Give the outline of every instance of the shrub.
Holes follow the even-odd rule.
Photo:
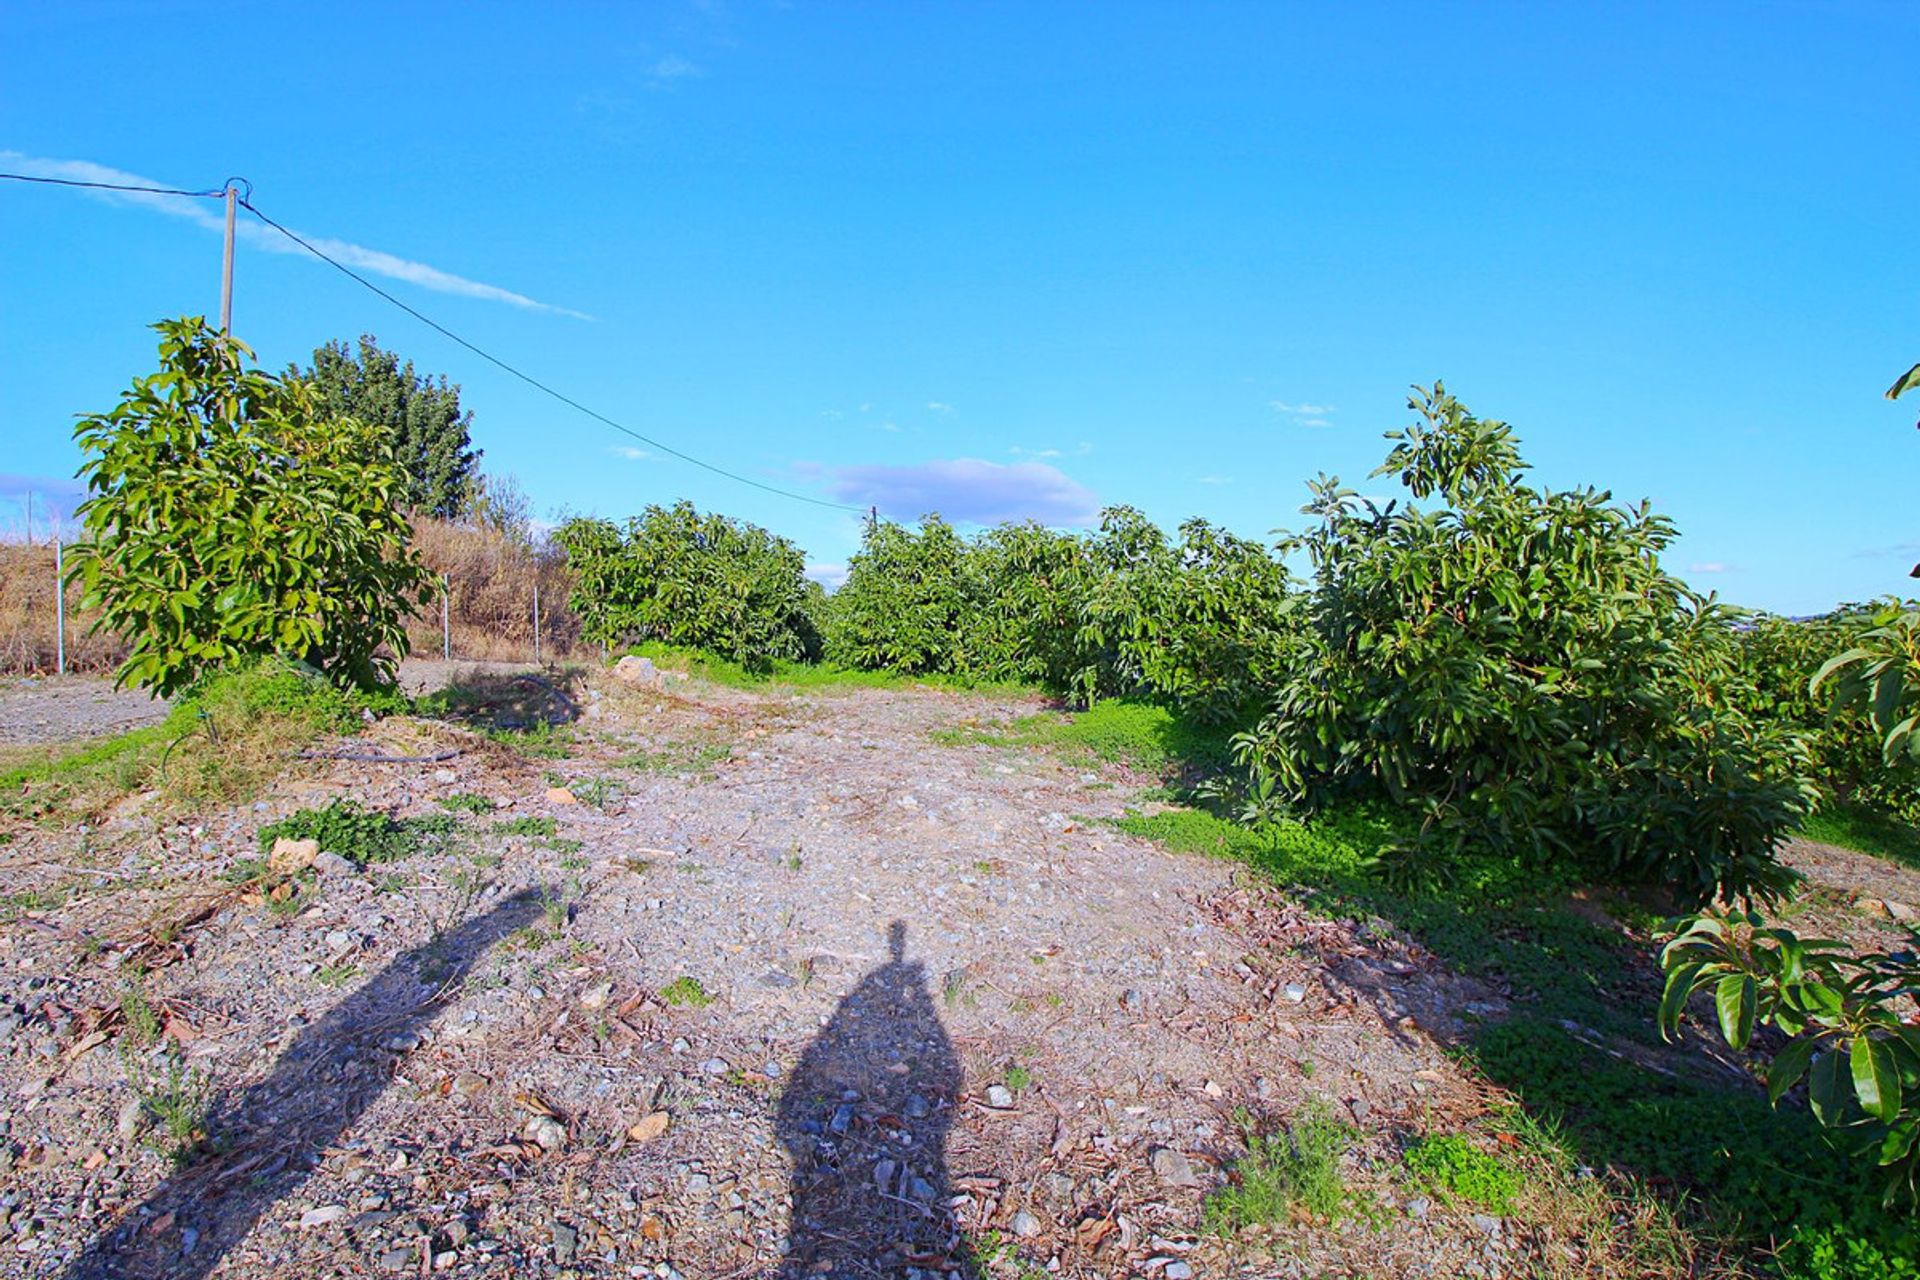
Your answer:
[[[1103,512],[1101,527],[1088,543],[1088,580],[1082,600],[1080,640],[1090,659],[1077,675],[1078,690],[1087,702],[1102,696],[1147,695],[1206,722],[1243,722],[1288,671],[1296,642],[1298,597],[1291,594],[1288,570],[1265,547],[1198,519],[1183,523],[1177,545],[1135,509],[1120,506]]]
[[[906,675],[957,674],[970,665],[962,634],[977,601],[967,576],[966,546],[952,528],[936,515],[925,516],[917,533],[892,522],[875,522],[868,527],[861,551],[850,558],[847,579],[835,595],[825,654],[830,660],[865,670],[884,670]]]
[[[1771,718],[1799,730],[1809,743],[1811,778],[1819,788],[1822,805],[1855,806],[1909,823],[1920,823],[1920,763],[1903,750],[1889,758],[1873,725],[1874,698],[1865,687],[1824,685],[1816,691],[1811,684],[1834,655],[1860,651],[1880,626],[1892,621],[1898,605],[1877,608],[1848,607],[1808,620],[1759,615],[1737,633],[1736,642],[1744,674],[1753,691],[1750,713]],[[1888,716],[1888,729],[1898,724],[1900,717]]]
[[[965,542],[937,516],[926,517],[917,533],[890,522],[871,525],[845,585],[834,596],[828,656],[852,667],[912,674],[950,674],[975,680],[1028,680],[1088,706],[1102,698],[1137,696],[1160,700],[1195,718],[1216,722],[1243,721],[1290,661],[1297,628],[1287,570],[1266,548],[1196,519],[1185,524],[1177,544],[1132,507],[1104,511],[1099,531],[1084,537],[1052,532],[1031,524],[1004,525]]]
[[[1379,788],[1413,803],[1422,820],[1420,837],[1399,864],[1408,870],[1470,844],[1535,863],[1567,861],[1608,878],[1658,880],[1689,901],[1776,885],[1783,879],[1772,850],[1808,809],[1803,743],[1789,729],[1745,713],[1752,696],[1738,671],[1728,609],[1695,595],[1659,567],[1674,528],[1644,505],[1623,508],[1595,490],[1550,491],[1525,486],[1515,436],[1503,423],[1477,419],[1438,386],[1411,399],[1420,421],[1388,437],[1397,442],[1377,474],[1396,474],[1418,500],[1439,499],[1436,509],[1378,507],[1325,477],[1311,485],[1318,527],[1293,543],[1309,554],[1316,575],[1306,644],[1257,730],[1238,741],[1241,760],[1310,807],[1354,788]]]
[[[581,518],[570,521],[555,533],[576,579],[571,599],[586,638],[620,646],[650,640],[708,650],[752,670],[767,670],[774,661],[818,657],[820,640],[809,619],[803,556],[792,543],[757,526],[715,514],[702,514],[684,500],[670,508],[652,506],[622,529],[606,520]]]
[[[160,322],[160,371],[136,381],[113,411],[83,418],[76,430],[90,497],[77,508],[88,539],[72,549],[72,577],[86,585],[85,606],[102,610],[94,625],[130,638],[130,650],[117,679],[170,696],[223,662],[276,653],[310,664],[340,682],[368,688],[391,683],[394,659],[408,652],[404,618],[431,589],[432,577],[407,547],[408,528],[396,502],[404,480],[379,432],[356,419],[321,414],[307,385],[243,368],[249,349],[196,318]]]

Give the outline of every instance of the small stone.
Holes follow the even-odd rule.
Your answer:
[[[550,1152],[559,1150],[565,1143],[566,1133],[564,1126],[550,1116],[536,1116],[528,1120],[523,1130],[523,1136],[545,1150]]]
[[[148,1126],[149,1122],[145,1107],[138,1098],[131,1098],[123,1105],[118,1114],[116,1125],[116,1132],[122,1143],[130,1143],[136,1140]]]
[[[339,877],[354,874],[358,869],[355,864],[344,857],[331,851],[323,851],[316,856],[312,864],[312,869],[323,876]]]
[[[1913,922],[1920,914],[1913,906],[1889,898],[1883,903],[1890,918],[1897,922],[1906,923]]]
[[[591,988],[580,997],[581,1009],[591,1012],[603,1009],[609,1002],[614,983],[608,981]]]
[[[435,782],[444,785],[453,783],[457,780],[457,776],[453,770],[443,768],[434,771],[433,778]]]
[[[361,938],[350,930],[340,929],[331,931],[326,936],[325,941],[330,957],[337,957],[360,947]]]
[[[383,1271],[401,1271],[410,1269],[414,1263],[415,1251],[410,1245],[387,1250],[378,1257],[377,1264]]]
[[[1356,1122],[1362,1124],[1366,1122],[1371,1112],[1371,1105],[1365,1098],[1356,1098],[1349,1103],[1349,1108]]]
[[[900,1167],[898,1162],[890,1159],[881,1159],[874,1164],[873,1180],[877,1189],[884,1193],[891,1193],[899,1173]]]
[[[705,1060],[699,1064],[700,1069],[704,1074],[713,1075],[726,1075],[730,1069],[730,1065],[726,1059],[716,1056]]]
[[[570,790],[564,787],[552,787],[545,790],[544,797],[548,803],[564,806],[578,804],[577,798]]]
[[[628,655],[622,657],[614,666],[612,672],[614,678],[628,685],[641,687],[659,685],[661,673],[651,659],[634,655]]]
[[[1023,1209],[1015,1213],[1011,1221],[1011,1228],[1015,1236],[1022,1238],[1031,1238],[1040,1234],[1042,1227],[1040,1219],[1029,1211]]]
[[[1475,1226],[1484,1233],[1490,1236],[1498,1235],[1501,1230],[1501,1222],[1498,1218],[1482,1213],[1472,1214],[1472,1220]]]
[[[1139,1013],[1144,1011],[1146,1001],[1142,993],[1135,989],[1130,988],[1123,992],[1120,1003],[1124,1009],[1131,1013]]]
[[[1194,1273],[1191,1265],[1183,1260],[1175,1260],[1166,1266],[1163,1273],[1167,1280],[1190,1280]]]
[[[485,1090],[489,1082],[485,1076],[469,1071],[464,1071],[456,1075],[452,1083],[452,1090],[463,1098],[472,1099]]]
[[[836,1106],[828,1125],[831,1132],[837,1135],[848,1132],[856,1112],[855,1104],[848,1102],[844,1102]]]
[[[628,1140],[638,1143],[653,1141],[667,1132],[672,1120],[668,1112],[662,1110],[653,1112],[636,1122],[627,1129]]]
[[[906,1100],[902,1108],[902,1114],[909,1119],[924,1119],[931,1113],[931,1104],[924,1096],[917,1094],[912,1094]]]
[[[1158,1147],[1153,1150],[1150,1156],[1151,1167],[1163,1183],[1175,1187],[1192,1187],[1198,1185],[1198,1180],[1187,1157],[1181,1151],[1168,1147]]]
[[[314,839],[297,839],[282,837],[275,840],[268,855],[268,869],[278,875],[291,875],[312,866],[320,851],[318,841]]]
[[[1014,1096],[1006,1086],[999,1084],[995,1084],[988,1087],[985,1094],[987,1104],[991,1107],[998,1109],[1011,1109],[1014,1105]]]
[[[1301,1004],[1305,1000],[1307,993],[1305,987],[1299,984],[1288,984],[1283,988],[1282,996],[1289,1004]]]
[[[575,1228],[556,1221],[552,1227],[555,1261],[564,1264],[572,1259],[578,1247],[578,1234]]]
[[[339,1220],[347,1214],[346,1206],[338,1204],[330,1204],[310,1209],[303,1213],[299,1221],[300,1229],[309,1229],[330,1224]]]
[[[1406,1209],[1408,1216],[1417,1220],[1425,1220],[1430,1214],[1432,1203],[1428,1197],[1416,1197],[1408,1202]]]

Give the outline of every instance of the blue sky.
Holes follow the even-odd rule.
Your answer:
[[[1907,588],[1920,530],[1909,496],[1920,455],[1916,402],[1886,403],[1881,391],[1920,354],[1915,222],[1920,206],[1920,7],[1893,4],[1539,5],[716,4],[393,7],[13,2],[0,16],[0,170],[82,173],[91,165],[195,190],[243,174],[263,211],[379,272],[381,284],[453,329],[638,430],[767,483],[909,516],[934,503],[953,518],[1083,520],[1102,503],[1133,503],[1167,525],[1202,514],[1250,535],[1299,525],[1306,476],[1333,471],[1365,490],[1412,383],[1441,378],[1477,412],[1514,423],[1541,481],[1651,498],[1685,532],[1672,566],[1736,602],[1796,612]],[[154,318],[217,309],[219,234],[177,209],[0,182],[0,496],[69,483],[73,414],[106,408],[151,361]],[[488,469],[514,474],[542,510],[625,515],[682,496],[788,534],[828,567],[857,546],[856,517],[775,497],[655,456],[493,369],[323,265],[250,236],[240,246],[234,328],[273,369],[362,331],[460,383]]]

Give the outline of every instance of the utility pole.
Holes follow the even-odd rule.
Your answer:
[[[225,235],[222,279],[220,328],[223,335],[229,334],[231,317],[237,189],[231,179],[225,190]]]

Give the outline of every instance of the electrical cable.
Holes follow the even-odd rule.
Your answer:
[[[237,202],[267,226],[437,332],[528,385],[600,423],[675,458],[725,478],[785,498],[825,508],[863,514],[867,509],[783,489],[722,468],[643,434],[579,402],[467,340],[384,289],[267,216],[244,197]]]
[[[198,191],[106,182],[0,172],[0,179],[13,180],[33,183],[126,192],[199,198],[222,198],[225,190]]]

